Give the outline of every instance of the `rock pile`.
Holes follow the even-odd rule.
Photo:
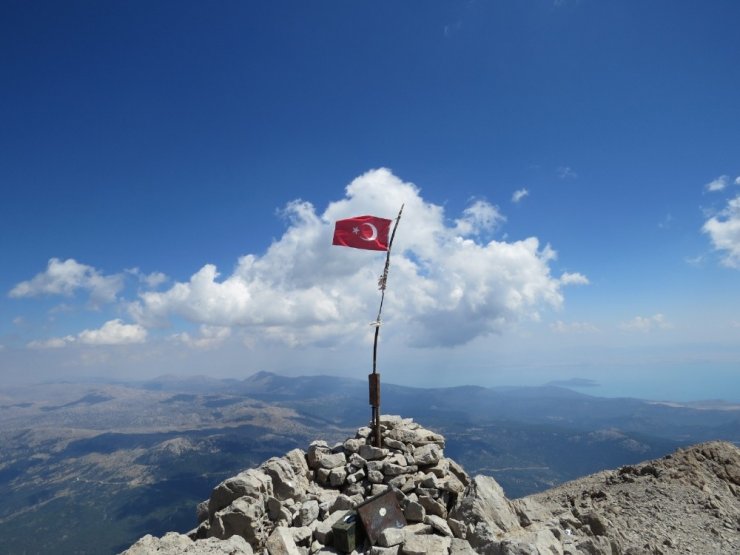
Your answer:
[[[360,428],[354,437],[332,447],[323,441],[313,441],[305,452],[299,448],[221,482],[198,508],[198,527],[186,535],[170,533],[161,538],[146,536],[124,553],[128,555],[189,553],[198,554],[322,555],[340,553],[383,555],[460,555],[477,553],[491,555],[634,555],[641,553],[688,553],[691,545],[680,540],[680,521],[665,525],[650,510],[661,511],[660,499],[655,498],[655,507],[633,508],[628,485],[634,485],[647,496],[666,495],[652,483],[664,475],[677,489],[668,494],[702,486],[709,488],[701,502],[721,513],[721,519],[704,532],[712,537],[699,543],[698,553],[740,553],[740,450],[728,444],[707,444],[702,452],[715,464],[697,468],[678,452],[671,463],[630,467],[598,474],[537,496],[510,501],[494,479],[482,475],[471,479],[456,462],[444,456],[444,437],[400,416],[382,416],[382,449],[371,445],[369,428]],[[380,507],[378,521],[371,522],[372,533],[364,533],[365,508],[381,499],[391,501],[400,519],[384,522],[385,507]],[[355,519],[356,544],[348,547],[347,536],[339,533]],[[720,475],[726,496],[712,496],[717,486],[713,479]],[[697,506],[687,508],[686,519]],[[622,525],[631,527],[631,531],[619,530]]]

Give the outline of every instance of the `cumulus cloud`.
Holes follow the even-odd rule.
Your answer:
[[[704,185],[704,189],[709,192],[716,192],[721,191],[725,189],[729,183],[730,179],[728,175],[723,175],[719,177]]]
[[[52,338],[45,340],[35,340],[28,343],[26,347],[33,349],[52,349],[61,348],[75,341],[76,337],[69,335],[64,337]]]
[[[709,218],[702,227],[702,231],[708,235],[714,248],[723,253],[722,263],[726,266],[740,269],[740,194],[733,199],[729,200],[726,208],[714,216]]]
[[[551,330],[557,333],[595,333],[601,331],[595,325],[587,322],[572,322],[568,323],[558,320],[550,325]]]
[[[140,324],[124,324],[119,318],[106,322],[100,329],[84,330],[77,336],[81,343],[93,345],[118,345],[125,344],[142,343],[146,340],[147,332]]]
[[[491,204],[485,201],[478,200],[464,209],[462,217],[456,220],[455,232],[463,236],[478,235],[484,232],[493,230],[503,223],[507,219],[500,212],[497,206]]]
[[[670,323],[665,318],[663,314],[658,313],[648,317],[637,316],[631,320],[620,325],[621,329],[628,331],[642,332],[645,333],[658,329],[668,329],[672,327]]]
[[[153,272],[149,274],[144,274],[138,267],[126,269],[126,272],[136,277],[139,281],[147,286],[147,287],[152,289],[166,282],[169,278],[163,272]]]
[[[516,190],[512,195],[511,201],[514,203],[518,203],[524,198],[529,195],[529,191],[525,188],[521,188],[523,189]]]
[[[587,285],[590,283],[587,277],[577,272],[573,273],[566,272],[561,275],[560,280],[561,285]]]
[[[549,267],[557,253],[534,237],[511,242],[481,239],[479,235],[500,225],[505,219],[496,206],[478,199],[465,209],[459,219],[446,219],[443,207],[426,201],[415,185],[402,181],[386,169],[377,169],[356,178],[346,187],[345,198],[331,203],[321,214],[306,201],[292,201],[283,212],[288,229],[262,255],[250,254],[241,257],[230,275],[221,275],[214,265],[206,264],[185,281],[177,282],[165,291],[144,291],[129,307],[130,313],[141,326],[167,325],[175,317],[207,326],[244,328],[245,340],[256,337],[279,340],[290,345],[332,345],[354,335],[371,336],[367,323],[375,314],[379,297],[376,285],[386,254],[330,246],[334,221],[362,214],[393,218],[403,202],[405,207],[394,245],[383,320],[398,324],[397,334],[414,346],[451,346],[465,343],[477,337],[501,331],[523,319],[537,319],[542,308],[561,306],[563,278],[552,277]],[[583,278],[565,278],[565,282],[583,282]]]
[[[28,343],[27,347],[34,349],[62,348],[72,343],[78,343],[90,345],[120,345],[142,343],[146,340],[148,331],[139,324],[124,324],[119,318],[105,322],[100,329],[85,329],[76,336],[68,335],[64,337],[51,338],[46,340],[36,340]]]
[[[734,182],[736,185],[740,185],[740,176],[739,176],[735,178]]]
[[[45,271],[38,274],[31,279],[17,284],[9,293],[10,297],[19,298],[46,295],[55,295],[72,296],[77,290],[85,290],[89,292],[91,301],[96,304],[116,301],[117,295],[124,286],[122,274],[104,275],[94,268],[88,265],[82,264],[71,258],[64,261],[51,257]]]
[[[231,328],[223,326],[217,326],[201,325],[199,329],[199,335],[193,336],[186,332],[175,334],[171,338],[185,344],[191,348],[202,349],[207,349],[217,347],[230,337],[232,332]]]

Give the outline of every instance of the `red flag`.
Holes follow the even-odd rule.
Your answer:
[[[333,245],[346,246],[361,249],[387,251],[388,247],[390,227],[392,220],[367,215],[336,221],[333,239]]]

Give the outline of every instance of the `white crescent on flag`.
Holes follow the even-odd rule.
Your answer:
[[[361,225],[364,225],[370,227],[372,233],[370,237],[365,237],[361,235],[360,237],[364,240],[367,241],[374,241],[377,239],[378,231],[375,225],[366,222]]]

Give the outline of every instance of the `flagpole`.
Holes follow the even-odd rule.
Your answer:
[[[396,231],[404,208],[404,204],[402,204],[395,222],[389,241],[387,252],[386,260],[383,272],[378,281],[378,286],[381,291],[381,298],[377,318],[373,324],[375,328],[373,350],[372,372],[369,376],[369,390],[370,404],[372,407],[372,424],[375,442],[375,447],[382,447],[382,442],[380,426],[380,375],[377,371],[377,351],[379,332],[381,321],[381,316],[389,271],[391,250]]]

